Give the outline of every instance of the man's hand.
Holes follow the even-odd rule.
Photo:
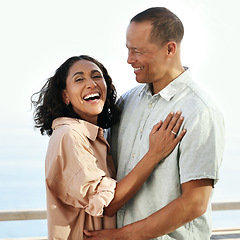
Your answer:
[[[119,229],[112,229],[108,230],[104,229],[106,230],[92,231],[84,230],[84,234],[89,237],[86,239],[97,240],[117,240],[126,239],[128,238],[123,238],[120,236],[119,235]]]
[[[168,204],[164,207],[146,218],[136,222],[130,224],[118,229],[105,230],[93,231],[88,231],[84,230],[84,233],[92,240],[145,240],[152,239],[157,237],[162,236],[174,231],[178,228],[200,216],[206,211],[211,193],[213,184],[213,179],[200,179],[198,180],[193,180],[182,184],[182,195]]]
[[[107,229],[95,231],[90,231],[84,230],[84,234],[89,237],[86,239],[97,240],[136,240],[142,240],[146,239],[139,235],[142,233],[136,234],[135,233],[133,237],[133,232],[127,230],[128,228],[127,226],[122,228],[116,229],[111,229],[107,230]]]

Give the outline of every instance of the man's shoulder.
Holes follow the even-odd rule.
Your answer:
[[[199,119],[202,119],[202,124],[206,123],[207,121],[215,123],[217,121],[223,123],[224,121],[223,115],[218,105],[214,100],[210,94],[200,85],[196,82],[191,81],[187,84],[187,88],[184,89],[184,97],[179,98],[178,104],[182,106],[182,111],[184,115],[185,119],[185,123],[189,123],[193,124],[195,121],[199,121]]]
[[[203,105],[208,108],[208,107],[212,107],[215,105],[214,101],[211,96],[200,82],[196,81],[195,77],[192,74],[191,70],[186,67],[185,66],[186,71],[179,77],[177,83],[176,81],[176,86],[180,88],[182,90],[178,93],[183,97],[183,101],[184,99],[189,102],[192,102],[193,107],[197,105],[194,104],[198,104]]]
[[[192,105],[196,107],[196,106],[201,105],[202,107],[207,109],[218,108],[216,103],[212,97],[199,83],[192,81],[187,84],[189,90],[191,94],[189,94],[189,98],[191,98],[192,104]]]
[[[145,86],[145,84],[140,84],[142,85],[137,85],[137,86],[129,90],[123,94],[122,94],[121,98],[124,99],[126,99],[137,96],[138,95],[142,92]]]
[[[120,108],[123,108],[124,106],[125,105],[132,100],[134,100],[134,102],[139,95],[140,97],[141,92],[144,90],[145,84],[140,84],[142,85],[139,85],[133,88],[122,94],[118,100],[118,104]]]

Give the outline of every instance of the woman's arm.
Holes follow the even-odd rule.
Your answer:
[[[176,114],[170,113],[167,117],[164,122],[160,121],[159,123],[154,126],[149,136],[149,150],[143,158],[139,162],[130,173],[117,183],[114,198],[108,206],[104,210],[104,214],[108,216],[112,216],[129,200],[133,197],[147,179],[159,161],[163,159],[170,154],[180,140],[182,139],[186,132],[186,129],[177,135],[173,134],[178,132],[182,123],[184,119],[181,115],[181,112],[177,112]]]

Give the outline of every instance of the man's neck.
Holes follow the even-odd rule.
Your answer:
[[[167,86],[173,81],[181,75],[185,70],[182,66],[181,68],[176,71],[173,72],[163,79],[156,82],[154,82],[150,84],[151,90],[153,95],[158,93]]]

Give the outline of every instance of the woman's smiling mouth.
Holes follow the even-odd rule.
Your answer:
[[[96,92],[98,93],[92,93],[85,96],[82,98],[86,101],[90,101],[99,100],[100,98],[100,93]]]

